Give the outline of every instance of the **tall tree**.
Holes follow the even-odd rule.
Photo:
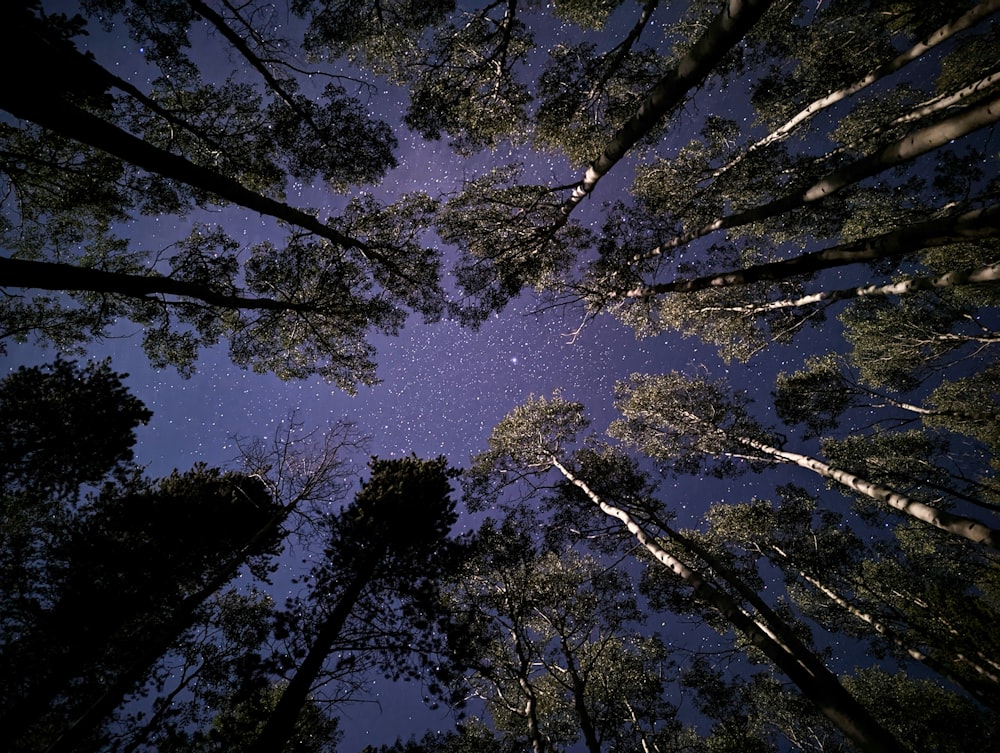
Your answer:
[[[453,234],[445,239],[456,241],[468,254],[458,267],[458,277],[467,293],[477,298],[472,321],[480,320],[503,307],[526,285],[558,290],[562,287],[561,278],[552,272],[565,274],[569,268],[565,260],[567,250],[579,254],[583,248],[566,245],[567,240],[584,241],[587,236],[566,227],[575,208],[593,192],[599,180],[607,173],[672,110],[680,105],[689,91],[703,81],[718,63],[743,37],[770,5],[770,0],[731,0],[684,56],[661,78],[639,104],[637,110],[604,145],[602,153],[591,162],[583,179],[570,185],[555,187],[508,185],[498,191],[487,184],[486,211],[463,217],[463,235],[457,240]],[[459,199],[450,201],[445,213],[445,228],[456,222],[448,216],[448,209],[472,202],[482,203],[484,186],[477,183],[466,187]],[[496,246],[495,226],[497,213],[494,203],[506,218],[502,245]],[[509,166],[498,178],[509,183],[513,166]],[[514,194],[518,199],[512,202],[504,194]],[[570,188],[569,196],[558,197]]]
[[[176,473],[155,483],[136,477],[108,485],[77,514],[67,535],[47,552],[54,593],[49,607],[41,610],[30,630],[5,648],[3,659],[10,685],[6,688],[4,714],[0,721],[6,738],[24,750],[47,746],[96,700],[102,698],[105,684],[114,685],[120,676],[129,676],[133,685],[141,678],[131,674],[132,665],[153,646],[155,660],[178,634],[165,635],[164,626],[170,626],[187,599],[202,590],[271,516],[274,504],[259,480],[200,466],[184,474]],[[184,629],[191,624],[190,618],[182,621]]]
[[[640,105],[637,111],[615,134],[604,147],[603,151],[590,165],[585,175],[566,202],[564,210],[567,215],[587,196],[594,190],[598,182],[667,112],[678,106],[689,90],[700,83],[719,63],[732,47],[736,45],[770,6],[770,0],[730,0],[706,28],[704,33],[665,77],[661,78]]]
[[[7,642],[13,643],[30,630],[39,611],[54,598],[44,565],[52,546],[63,538],[71,527],[83,485],[98,485],[107,478],[124,477],[131,473],[136,429],[150,420],[152,414],[122,383],[127,375],[114,372],[107,361],[84,365],[58,358],[54,363],[33,367],[20,367],[0,380],[0,418],[6,428],[0,440],[0,456],[4,457],[0,475],[0,619]]]
[[[926,420],[953,421],[958,425],[988,425],[995,424],[998,406],[989,394],[989,385],[994,379],[995,368],[988,369],[978,381],[969,376],[961,381],[971,392],[973,382],[983,382],[976,399],[967,399],[957,384],[947,391],[955,396],[949,401],[941,391],[941,407],[927,407],[916,405],[868,387],[862,382],[839,354],[829,353],[825,355],[807,358],[802,369],[792,373],[781,373],[777,376],[774,403],[778,415],[787,425],[804,424],[808,431],[807,436],[818,436],[841,425],[841,415],[849,409],[864,408],[896,408],[899,412]]]
[[[81,364],[58,357],[53,363],[34,367],[20,366],[0,380],[0,418],[6,428],[0,440],[0,453],[5,458],[0,474],[0,486],[5,494],[26,494],[51,497],[55,501],[75,496],[83,484],[97,484],[105,477],[128,469],[132,460],[136,429],[150,420],[152,414],[122,383],[129,375],[113,372],[109,360]],[[13,529],[10,519],[2,526],[6,532]]]
[[[274,191],[283,192],[286,175],[279,171],[275,182],[261,189],[243,184],[239,175],[216,170],[211,155],[199,149],[177,153],[177,143],[150,138],[119,121],[109,89],[115,78],[75,48],[71,37],[82,29],[79,17],[71,23],[43,13],[26,1],[5,9],[6,50],[25,49],[30,62],[18,61],[29,74],[0,93],[0,108],[44,128],[34,139],[67,139],[116,157],[132,186],[137,181],[156,184],[160,203],[182,213],[188,204],[232,203],[287,223],[294,233],[285,249],[262,243],[243,271],[249,280],[257,279],[246,292],[232,287],[239,266],[233,254],[237,247],[220,231],[194,232],[172,260],[173,283],[193,283],[186,304],[159,297],[178,294],[176,284],[148,287],[128,278],[90,280],[94,292],[123,291],[127,303],[117,313],[154,326],[146,342],[155,360],[191,367],[198,345],[212,343],[227,333],[236,362],[294,378],[318,372],[346,387],[372,382],[371,346],[364,341],[369,327],[395,333],[409,307],[432,319],[441,314],[442,302],[437,280],[437,253],[423,248],[419,239],[432,203],[414,196],[388,211],[366,196],[354,201],[342,217],[321,221],[315,212],[294,207],[273,197]],[[7,259],[5,273],[16,287],[45,287],[44,278],[62,279],[77,266],[154,278],[153,262],[121,251],[128,245],[103,230],[86,250],[97,257],[68,266],[35,267]],[[44,331],[61,309],[41,297],[24,302],[8,300],[8,333],[23,338],[32,330]],[[101,308],[91,303],[87,315],[74,311],[62,316],[76,337],[88,330],[100,336],[109,320],[90,313]],[[32,162],[31,149],[22,144],[12,157],[10,174],[23,183],[21,165]],[[47,236],[33,254],[58,255],[57,238]],[[163,325],[175,313],[188,330]],[[25,141],[24,129],[5,129],[12,139]],[[30,208],[27,216],[44,215],[50,204]],[[68,173],[57,165],[50,172],[59,183]],[[133,209],[139,197],[135,195],[117,211]],[[225,310],[250,312],[232,321]],[[364,129],[351,127],[349,133],[360,138]],[[39,262],[36,255],[15,261]],[[292,273],[270,279],[280,269]],[[188,194],[170,193],[178,185]]]
[[[637,48],[640,37],[651,24],[651,19],[660,4],[659,0],[648,0],[642,7],[631,30],[617,45],[598,55],[594,43],[560,44],[549,50],[549,63],[538,80],[539,105],[534,118],[534,140],[539,146],[556,148],[566,154],[574,164],[585,165],[608,141],[618,127],[635,113],[639,102],[665,74],[670,62],[659,50]],[[585,28],[603,29],[613,8],[609,3],[563,3],[555,4],[554,13]]]
[[[618,386],[618,407],[624,416],[612,426],[611,434],[636,447],[647,456],[670,462],[676,472],[697,472],[705,467],[707,459],[715,459],[710,472],[723,476],[735,473],[742,462],[755,470],[781,463],[801,467],[873,500],[883,503],[903,514],[950,533],[993,548],[1000,546],[998,532],[987,524],[908,497],[892,489],[809,456],[782,449],[780,440],[772,436],[752,418],[747,409],[749,399],[733,394],[723,380],[710,381],[703,377],[687,377],[677,372],[659,375],[636,375]]]
[[[883,542],[865,542],[865,531],[847,525],[842,515],[819,507],[816,499],[799,487],[783,486],[775,503],[766,500],[713,505],[707,516],[707,544],[768,561],[783,573],[791,596],[804,614],[827,630],[866,640],[874,653],[889,653],[902,662],[916,661],[975,696],[984,705],[996,708],[996,690],[1000,677],[990,659],[992,639],[986,625],[993,621],[990,595],[995,579],[987,562],[960,549],[934,540],[929,530],[912,528],[905,533],[904,547],[894,548]],[[955,610],[951,598],[966,604],[967,609]]]
[[[308,537],[310,530],[300,522],[316,513],[314,507],[333,504],[346,498],[347,488],[342,476],[348,461],[347,455],[363,443],[352,425],[344,422],[332,425],[318,437],[314,434],[292,440],[293,435],[300,427],[292,416],[283,433],[277,431],[269,445],[258,439],[242,444],[242,476],[264,485],[273,503],[268,515],[258,521],[259,526],[206,577],[201,587],[186,596],[154,627],[148,627],[143,645],[115,677],[106,679],[101,691],[49,749],[49,753],[71,752],[116,709],[147,675],[151,666],[164,656],[178,637],[198,624],[206,604],[237,576],[241,568],[249,564],[252,572],[265,577],[270,567],[269,559],[278,544],[292,532]]]
[[[845,328],[844,335],[851,347],[849,359],[866,383],[877,388],[885,387],[905,392],[914,389],[929,376],[973,355],[987,351],[1000,340],[1000,334],[990,329],[989,324],[976,315],[977,308],[966,303],[950,290],[922,291],[895,301],[879,297],[857,299],[838,316]]]
[[[309,21],[305,47],[311,54],[333,60],[346,53],[409,87],[409,101],[403,121],[425,138],[437,139],[446,134],[457,151],[469,154],[484,148],[495,148],[504,140],[522,132],[531,96],[527,87],[514,73],[534,47],[531,29],[519,17],[520,12],[537,6],[537,0],[497,0],[475,8],[456,8],[453,0],[420,4],[419,9],[406,2],[347,3],[336,0],[297,0],[292,7]]]
[[[626,573],[610,569],[592,557],[566,550],[541,549],[526,526],[539,527],[531,513],[517,513],[496,524],[489,520],[475,535],[473,556],[444,592],[458,616],[457,630],[463,632],[462,640],[477,644],[469,660],[472,691],[485,700],[494,724],[513,738],[525,740],[535,751],[558,750],[580,740],[589,752],[635,750],[643,741],[670,735],[674,709],[662,699],[667,650],[656,639],[645,640],[639,631],[641,614]]]
[[[864,157],[824,175],[819,179],[763,204],[727,214],[701,226],[657,244],[644,255],[648,258],[661,255],[716,231],[735,228],[772,219],[780,215],[820,202],[854,184],[892,168],[899,166],[995,123],[1000,117],[1000,102],[993,99],[982,103],[970,105],[947,119],[927,126],[900,140],[882,144]]]
[[[237,365],[295,380],[318,374],[353,394],[359,384],[375,384],[374,348],[365,339],[372,330],[395,335],[407,316],[404,309],[373,289],[363,265],[341,257],[328,241],[293,233],[283,247],[267,241],[252,246],[241,267],[235,256],[240,246],[221,229],[196,225],[189,236],[175,244],[169,273],[126,261],[123,271],[86,268],[67,263],[0,258],[0,272],[8,289],[65,291],[77,305],[37,294],[7,298],[2,309],[7,334],[23,341],[33,334],[71,348],[80,348],[79,340],[102,339],[117,319],[123,317],[145,326],[143,346],[155,366],[175,365],[184,376],[193,373],[199,350],[227,338],[232,359]],[[434,205],[421,196],[410,196],[391,208],[375,209],[371,202],[356,200],[349,205],[344,221],[366,229],[372,242],[393,244],[408,249],[417,265],[433,256],[421,250],[418,239]],[[441,302],[426,301],[428,318],[436,318]]]
[[[945,43],[954,36],[982,22],[1000,10],[1000,3],[995,0],[984,0],[921,39],[912,46],[867,72],[864,76],[813,101],[764,136],[748,146],[737,160],[741,159],[757,150],[788,138],[798,129],[825,110],[877,83],[884,78],[892,75],[918,59],[936,46]],[[735,166],[735,160],[713,172],[713,178]]]
[[[374,591],[381,608],[392,599],[420,603],[421,589],[431,588],[445,563],[442,553],[450,529],[456,518],[449,479],[452,475],[444,458],[425,461],[410,457],[397,460],[371,460],[371,476],[352,501],[330,523],[330,537],[326,547],[324,562],[315,573],[316,624],[305,655],[290,678],[267,721],[248,750],[264,752],[284,749],[295,728],[296,722],[339,636],[351,617],[359,618],[358,609],[366,593]],[[374,620],[385,619],[373,612],[365,616]]]

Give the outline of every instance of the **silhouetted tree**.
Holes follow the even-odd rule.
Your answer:
[[[422,589],[432,588],[448,558],[443,555],[445,539],[456,518],[449,479],[452,475],[444,458],[424,461],[413,457],[396,460],[371,460],[371,477],[365,482],[353,501],[330,521],[330,537],[324,553],[324,563],[314,572],[314,632],[308,637],[308,647],[249,751],[270,751],[283,749],[295,729],[295,724],[335,644],[350,619],[371,619],[366,629],[369,635],[386,616],[378,614],[394,599],[414,604],[418,614]],[[359,606],[373,593],[379,606],[377,611],[359,613]],[[394,647],[405,661],[406,643]]]

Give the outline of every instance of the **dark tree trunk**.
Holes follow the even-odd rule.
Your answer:
[[[265,298],[250,298],[222,293],[205,285],[154,274],[148,276],[106,271],[62,263],[0,258],[0,288],[12,287],[64,291],[79,291],[108,293],[130,298],[144,299],[154,296],[173,296],[201,301],[209,305],[230,309],[289,311],[309,311],[308,304]]]
[[[318,631],[307,655],[289,682],[261,732],[248,749],[246,753],[274,753],[285,749],[294,732],[295,725],[302,709],[308,700],[309,694],[333,646],[363,591],[373,577],[378,561],[378,557],[371,557],[358,571],[340,597],[335,607],[323,621]]]

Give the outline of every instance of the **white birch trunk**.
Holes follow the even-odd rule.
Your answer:
[[[728,229],[766,220],[819,201],[865,179],[919,157],[1000,120],[1000,98],[993,99],[970,107],[949,118],[912,133],[902,139],[890,144],[863,158],[834,171],[801,192],[786,195],[771,202],[721,217],[699,228],[675,237],[647,252],[634,256],[635,262],[652,258],[721,229]]]
[[[856,491],[874,500],[883,502],[893,508],[911,517],[950,533],[995,549],[1000,548],[1000,532],[976,520],[947,512],[910,498],[891,489],[871,482],[852,473],[835,468],[815,458],[779,449],[748,437],[733,437],[737,441],[761,452],[778,462],[793,464],[806,469]]]
[[[958,33],[975,25],[1000,10],[1000,0],[985,0],[954,21],[941,27],[927,37],[890,60],[874,69],[857,81],[815,100],[777,128],[747,148],[742,154],[714,172],[710,177],[714,179],[726,173],[755,151],[774,143],[785,140],[799,127],[824,110],[848,98],[901,69],[941,43],[946,41]]]

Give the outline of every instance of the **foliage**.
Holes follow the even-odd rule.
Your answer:
[[[421,682],[428,702],[462,710],[471,693],[490,719],[393,745],[382,753],[479,750],[706,751],[970,749],[997,736],[997,530],[967,515],[997,512],[998,189],[994,132],[998,118],[997,0],[698,1],[539,0],[291,0],[287,1],[80,0],[81,16],[52,12],[49,0],[11,0],[0,11],[0,61],[11,74],[0,89],[0,338],[83,356],[104,339],[132,333],[153,366],[192,375],[206,350],[224,345],[234,365],[290,380],[325,379],[347,393],[377,383],[375,346],[417,316],[478,328],[522,296],[585,322],[605,313],[647,339],[677,333],[711,345],[723,359],[664,352],[665,373],[634,374],[615,388],[619,419],[592,427],[582,404],[557,391],[509,410],[461,476],[469,509],[505,515],[455,540],[454,471],[445,459],[373,459],[355,495],[342,452],[360,443],[344,424],[306,450],[288,435],[271,445],[249,443],[241,472],[198,466],[154,481],[134,466],[135,431],[151,417],[107,362],[16,369],[0,385],[0,599],[3,735],[16,750],[333,750],[339,708],[376,674]],[[257,594],[287,533],[307,564],[280,607]],[[785,484],[774,495],[735,477],[780,464],[789,474],[809,470],[859,504]],[[692,500],[676,500],[671,488],[683,474],[699,481]],[[675,720],[688,698],[697,709],[693,728]],[[766,419],[772,408],[790,428],[790,443]],[[131,67],[112,59],[108,39],[125,49]],[[676,527],[682,506],[694,510],[690,529]],[[438,174],[412,159],[441,155]],[[247,590],[223,591],[242,572]],[[785,678],[760,670],[766,656]]]
[[[128,375],[114,373],[108,360],[82,365],[58,358],[53,364],[34,367],[20,367],[0,381],[0,419],[5,427],[0,443],[0,453],[5,459],[0,477],[3,493],[62,499],[74,496],[84,484],[96,484],[104,478],[126,470],[132,462],[136,428],[149,422],[152,414],[122,383]],[[10,529],[9,520],[3,528]]]

